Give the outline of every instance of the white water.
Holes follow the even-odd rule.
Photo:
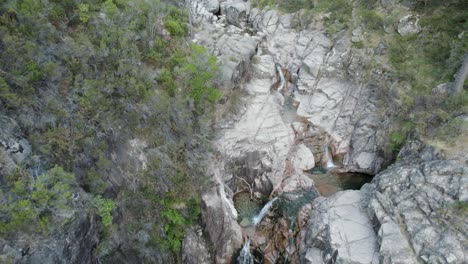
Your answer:
[[[261,222],[261,221],[268,212],[272,206],[274,201],[275,201],[279,198],[277,197],[275,197],[266,204],[262,209],[258,215],[253,218],[254,227],[255,226]]]
[[[244,245],[240,252],[240,254],[238,258],[237,259],[237,263],[240,264],[254,264],[254,260],[253,257],[250,252],[250,242],[251,244],[250,238]]]
[[[276,68],[276,69],[280,78],[280,85],[278,89],[278,92],[282,92],[281,91],[284,87],[285,83],[285,79],[283,73],[281,69],[281,65],[278,63],[275,64]]]
[[[329,152],[329,146],[327,143],[324,147],[325,155],[327,159],[326,166],[327,170],[328,169],[336,167],[336,166],[333,162],[333,158]]]

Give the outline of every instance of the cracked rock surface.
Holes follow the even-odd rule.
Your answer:
[[[371,184],[367,184],[359,191],[345,191],[328,198],[319,198],[314,201],[308,227],[301,246],[301,259],[306,263],[327,263],[331,260],[335,263],[465,263],[468,241],[465,230],[468,225],[466,210],[458,207],[459,203],[468,201],[468,167],[455,161],[433,160],[412,164],[402,163],[396,164],[376,176]]]

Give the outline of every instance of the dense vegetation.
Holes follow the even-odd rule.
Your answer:
[[[216,59],[208,55],[202,47],[187,44],[187,13],[169,3],[140,0],[131,1],[121,0],[8,0],[0,4],[0,107],[2,113],[16,120],[27,138],[33,144],[33,154],[41,156],[40,161],[23,163],[14,175],[7,175],[8,183],[1,185],[0,235],[13,239],[16,231],[37,235],[52,232],[57,226],[49,223],[63,221],[64,210],[73,214],[72,194],[81,188],[87,192],[80,195],[88,211],[99,215],[102,223],[102,241],[95,253],[100,260],[118,258],[112,233],[134,234],[143,229],[151,234],[151,241],[127,250],[138,252],[145,247],[171,251],[178,255],[185,226],[197,220],[199,215],[199,190],[203,187],[206,155],[209,151],[207,141],[211,135],[211,126],[214,103],[220,96],[215,80],[217,73]],[[144,151],[145,160],[141,161],[130,155],[132,151]]]

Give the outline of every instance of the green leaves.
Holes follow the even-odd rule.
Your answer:
[[[221,97],[221,93],[217,89],[213,87],[215,78],[219,71],[216,57],[209,55],[205,48],[195,44],[190,45],[191,50],[191,54],[186,63],[179,71],[183,77],[184,90],[192,97],[197,107],[200,109],[211,103],[213,103]]]
[[[164,25],[165,27],[173,37],[183,37],[187,35],[189,29],[187,23],[187,14],[182,10],[174,7],[170,7],[169,10],[168,15],[165,16],[164,21]]]
[[[0,212],[2,216],[0,219],[0,235],[4,236],[18,232],[37,232],[46,235],[51,227],[48,223],[53,219],[49,215],[53,212],[68,213],[72,211],[71,202],[71,198],[72,187],[76,185],[74,175],[66,172],[60,167],[56,166],[38,177],[33,184],[23,181],[24,177],[10,177],[13,182],[12,191],[7,199],[8,203],[0,205]]]
[[[14,93],[6,82],[1,76],[0,78],[0,101],[6,104],[6,106],[11,107],[16,106],[19,104],[19,100],[18,96]]]
[[[89,6],[90,5],[81,3],[82,4],[78,4],[79,13],[80,21],[84,23],[87,23],[90,19],[91,18],[89,10]]]
[[[112,211],[115,209],[115,205],[113,201],[110,199],[106,199],[101,197],[103,196],[99,195],[93,199],[94,203],[95,206],[98,211],[98,215],[101,217],[101,221],[104,226],[109,228],[112,224],[113,219],[112,215]]]

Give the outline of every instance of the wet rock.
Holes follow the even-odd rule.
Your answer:
[[[414,15],[408,15],[400,19],[397,30],[400,35],[404,37],[413,35],[417,34],[421,31],[421,27],[419,24],[419,17]]]

